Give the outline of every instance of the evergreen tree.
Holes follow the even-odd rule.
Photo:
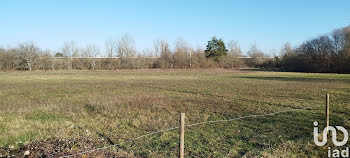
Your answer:
[[[208,41],[207,49],[205,51],[205,56],[208,58],[214,58],[215,61],[217,61],[220,56],[225,55],[226,55],[228,50],[226,48],[225,44],[222,39],[218,39],[214,36],[215,37],[212,37],[210,41]]]

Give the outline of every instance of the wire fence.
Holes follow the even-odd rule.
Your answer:
[[[263,114],[258,114],[245,116],[233,118],[232,119],[216,120],[202,122],[191,124],[185,125],[185,127],[190,127],[195,126],[212,123],[226,122],[244,119],[248,118],[252,118],[268,116],[276,115],[277,114],[291,112],[305,110],[314,110],[321,106],[317,106],[313,108],[301,108],[289,110],[280,111],[271,113]],[[155,132],[147,133],[149,134],[142,135],[133,139],[129,139],[129,140],[112,145],[94,149],[76,153],[74,154],[63,156],[60,158],[71,157],[84,154],[91,153],[109,148],[116,147],[129,142],[131,141],[138,140],[142,138],[156,134],[174,130],[181,128],[179,127],[171,127],[173,128],[169,128],[161,130]]]

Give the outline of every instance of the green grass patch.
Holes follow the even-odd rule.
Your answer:
[[[26,115],[25,119],[29,120],[38,121],[42,122],[43,123],[54,121],[58,121],[66,119],[64,118],[66,117],[62,114],[59,114],[51,112],[46,112],[38,110],[39,111],[36,111],[32,113]]]

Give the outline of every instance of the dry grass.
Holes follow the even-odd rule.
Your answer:
[[[308,107],[312,108],[324,104],[324,94],[331,93],[331,123],[343,126],[350,130],[349,114],[350,88],[350,75],[305,73],[270,72],[227,70],[122,70],[120,71],[96,71],[0,72],[0,145],[4,149],[13,145],[15,149],[34,142],[60,139],[69,140],[84,138],[90,140],[94,147],[122,142],[153,131],[178,126],[179,112],[185,112],[187,117],[186,124],[211,120],[228,119],[246,115],[267,113],[303,107]],[[286,113],[264,118],[254,118],[224,123],[207,124],[188,128],[186,132],[186,155],[193,157],[256,157],[260,156],[273,157],[280,155],[287,157],[324,156],[326,150],[313,146],[312,138],[312,121],[318,121],[323,125],[323,108],[318,109]],[[177,131],[170,131],[127,143],[119,147],[103,151],[118,154],[140,157],[176,157],[178,144]],[[72,153],[86,149],[78,146],[70,149]]]

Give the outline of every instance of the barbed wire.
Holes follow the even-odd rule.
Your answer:
[[[239,117],[231,119],[223,120],[215,120],[203,122],[187,125],[185,125],[185,127],[189,127],[198,125],[210,123],[225,122],[237,120],[248,118],[259,117],[268,116],[277,114],[282,113],[291,112],[301,110],[310,110],[307,108],[300,108],[302,109],[298,109],[288,110],[282,111],[271,113],[266,114],[262,114],[252,115]]]
[[[174,130],[180,128],[178,127],[172,127],[174,128],[170,128],[154,132],[149,133],[135,138],[133,139],[128,140],[120,143],[108,146],[106,146],[99,148],[94,149],[82,152],[81,152],[74,154],[60,157],[60,158],[71,157],[76,155],[87,154],[85,153],[90,153],[101,150],[113,147],[122,145],[123,144],[127,143],[133,140],[137,140],[150,135],[154,135],[155,134],[164,132]]]
[[[251,118],[268,116],[275,115],[277,114],[291,112],[303,110],[312,110],[320,106],[317,106],[312,109],[310,108],[301,108],[289,110],[280,111],[266,114],[259,114],[244,116],[230,119],[222,120],[216,120],[208,121],[197,123],[186,125],[184,126],[186,127],[190,127],[204,124],[211,123],[226,122],[243,119],[247,118]],[[145,137],[159,133],[161,133],[177,129],[179,129],[179,127],[172,127],[174,128],[169,128],[161,130],[154,132],[149,133],[144,135],[142,135],[133,139],[128,140],[120,143],[108,146],[100,147],[102,148],[97,148],[90,150],[82,152],[78,152],[78,153],[65,156],[61,156],[60,158],[65,158],[83,154],[90,153],[101,150],[114,147],[119,146],[123,144],[127,143],[133,140],[137,140]]]

